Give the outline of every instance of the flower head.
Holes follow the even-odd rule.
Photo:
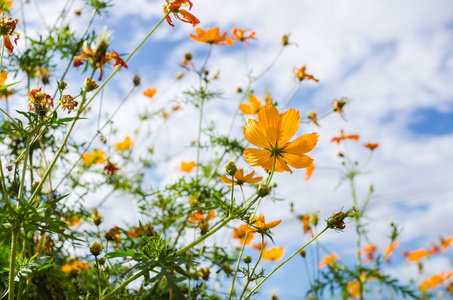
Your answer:
[[[253,233],[248,233],[248,234],[239,229],[235,228],[233,230],[233,238],[238,239],[239,239],[241,244],[243,244],[245,240],[245,242],[246,246],[247,244],[248,246],[253,239],[254,238]]]
[[[114,164],[109,161],[108,162],[106,166],[105,164],[104,171],[106,171],[107,176],[108,175],[114,175],[117,170],[119,170],[119,169],[116,164]]]
[[[339,144],[341,140],[347,139],[351,139],[358,140],[360,136],[356,134],[352,135],[345,135],[343,129],[341,129],[340,131],[340,135],[341,136],[332,138],[331,143],[336,142],[338,144]]]
[[[384,260],[385,258],[387,262],[391,261],[389,259],[390,256],[393,252],[399,245],[399,241],[392,241],[390,245],[388,245],[384,254]]]
[[[332,267],[337,260],[338,262],[339,257],[337,253],[335,252],[333,252],[329,255],[325,255],[323,259],[318,265],[319,268],[321,268],[327,265],[328,265]]]
[[[453,237],[451,236],[446,238],[445,239],[441,237],[440,240],[441,246],[441,250],[442,252],[446,252],[446,251],[453,240]]]
[[[253,177],[255,173],[254,169],[250,174],[244,176],[243,172],[243,168],[238,168],[240,169],[237,169],[233,177],[234,177],[234,185],[243,185],[244,183],[248,183],[252,184],[257,183],[261,181],[263,177]],[[225,175],[221,175],[221,180],[225,183],[227,183],[228,187],[231,187],[232,180],[228,177]]]
[[[251,39],[257,39],[254,37],[256,33],[253,31],[247,35],[246,32],[250,30],[251,29],[239,29],[235,27],[232,30],[233,37],[236,41],[241,42],[243,42],[249,45],[248,41],[246,40]]]
[[[450,279],[452,274],[452,272],[449,273],[445,275],[444,273],[446,273],[443,271],[439,274],[437,274],[432,276],[427,280],[422,281],[419,287],[421,291],[425,292],[426,290],[430,289],[434,289],[438,287],[438,285]]]
[[[274,247],[268,250],[264,249],[263,248],[262,255],[263,259],[267,260],[276,261],[280,260],[283,255],[284,252],[283,247],[278,247],[280,248]]]
[[[335,112],[339,113],[342,118],[345,119],[345,117],[343,109],[344,105],[348,102],[348,99],[344,97],[339,100],[334,99],[333,101],[332,99],[332,110]]]
[[[205,216],[203,210],[196,210],[198,211],[189,213],[187,220],[186,219],[187,222],[195,225],[195,228],[198,228],[203,221],[208,221],[212,220],[215,216],[216,215],[215,211],[211,210]]]
[[[151,98],[157,93],[157,89],[154,87],[150,88],[149,88],[143,92],[143,95],[149,98]]]
[[[361,252],[360,253],[361,256],[366,256],[366,258],[363,263],[367,263],[373,261],[375,258],[375,253],[377,249],[376,245],[375,244],[371,244],[363,247]]]
[[[196,31],[196,35],[191,34],[190,37],[193,40],[198,42],[211,44],[218,45],[226,45],[230,46],[234,43],[231,36],[226,38],[227,32],[224,32],[221,36],[219,33],[219,27],[214,27],[216,28],[207,28],[205,32],[202,28],[196,28],[195,33]]]
[[[94,164],[100,164],[106,161],[108,159],[106,158],[105,157],[105,152],[103,151],[99,151],[95,149],[94,149],[91,154],[87,153],[88,152],[83,153],[82,158],[82,160],[85,166],[88,167]]]
[[[120,240],[121,228],[117,226],[113,226],[108,232],[104,233],[104,235],[107,241],[111,241],[115,242],[117,247],[120,248],[120,246],[118,242]]]
[[[0,34],[3,38],[3,44],[6,49],[11,53],[13,52],[14,47],[9,36],[16,35],[16,39],[15,37],[14,42],[17,46],[17,41],[20,37],[20,35],[14,31],[19,21],[18,19],[13,19],[2,14],[0,17]]]
[[[29,93],[28,97],[30,100],[29,102],[30,110],[32,110],[42,119],[43,119],[54,105],[53,100],[50,95],[46,94],[45,92],[41,92],[42,88],[38,88],[40,89],[34,89]]]
[[[60,103],[63,111],[68,110],[68,114],[72,112],[78,105],[78,102],[73,99],[75,98],[70,95],[65,95],[60,99]]]
[[[89,264],[87,263],[85,263],[79,260],[72,260],[70,261],[61,267],[61,270],[68,276],[72,276],[74,277],[80,275],[81,271],[89,268]]]
[[[305,72],[306,66],[307,65],[303,65],[300,69],[298,69],[295,67],[293,68],[293,72],[295,76],[299,81],[299,82],[305,80],[312,80],[316,82],[319,82],[319,80],[313,77],[315,76],[311,75],[310,75]]]
[[[262,107],[262,104],[255,95],[250,95],[248,98],[249,104],[243,103],[240,104],[239,108],[242,112],[243,114],[248,115],[253,115],[258,114],[258,113]],[[264,106],[271,105],[272,103],[273,98],[271,98],[269,93],[266,93]]]
[[[131,149],[134,144],[134,141],[128,136],[126,136],[123,142],[122,142],[115,144],[115,148],[120,152],[125,152],[123,151],[127,150]]]
[[[258,114],[258,121],[249,119],[245,125],[243,131],[245,138],[251,143],[263,149],[248,148],[244,150],[244,156],[248,163],[253,167],[261,166],[264,169],[269,172],[273,169],[274,162],[275,160],[275,172],[293,171],[287,165],[298,169],[308,167],[312,161],[310,157],[304,154],[311,151],[317,144],[318,137],[317,133],[306,134],[289,143],[289,141],[297,131],[299,126],[300,121],[299,112],[291,109],[280,116],[277,109],[271,105],[262,108]]]
[[[377,143],[368,143],[364,145],[364,146],[372,151],[378,147],[380,145]]]
[[[422,248],[418,250],[411,251],[407,254],[407,258],[408,260],[413,262],[417,262],[423,258],[424,257],[428,257],[430,254],[431,253],[427,250]]]
[[[191,162],[181,162],[181,165],[180,170],[184,172],[190,173],[196,165],[197,164],[193,161],[189,161]]]
[[[253,233],[259,231],[265,231],[275,227],[280,224],[282,220],[274,221],[269,223],[265,223],[265,218],[262,214],[261,216],[254,217],[251,221],[253,225],[251,226],[247,224],[245,225],[240,226],[239,229],[245,233]]]
[[[13,1],[13,0],[0,0],[0,13],[4,12],[5,11],[10,11],[8,10],[12,7]]]
[[[168,12],[173,13],[174,17],[179,20],[183,22],[192,24],[194,27],[200,23],[200,21],[193,15],[186,10],[181,8],[181,6],[189,6],[189,10],[191,9],[193,4],[188,0],[166,0],[167,4],[164,8],[163,10],[166,15]],[[171,19],[169,15],[167,15],[166,20],[169,25],[173,27],[175,27],[174,26]]]
[[[356,280],[352,282],[348,282],[346,288],[349,294],[352,298],[356,298],[360,297],[360,282],[357,280]]]

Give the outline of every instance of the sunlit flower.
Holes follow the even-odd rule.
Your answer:
[[[282,220],[274,221],[269,223],[265,223],[265,218],[262,214],[261,216],[257,216],[253,218],[252,217],[251,223],[252,221],[252,226],[248,225],[248,224],[240,226],[239,229],[245,233],[253,233],[259,231],[265,231],[275,227],[280,224]]]
[[[3,38],[3,44],[6,49],[11,53],[13,52],[14,47],[9,36],[16,35],[16,39],[15,37],[14,42],[17,46],[17,41],[20,37],[20,35],[14,31],[19,21],[18,19],[13,19],[4,15],[0,15],[0,34]]]
[[[219,27],[214,27],[216,28],[207,28],[205,32],[202,28],[195,28],[196,35],[190,34],[190,38],[193,40],[198,42],[211,44],[218,45],[226,45],[230,46],[234,43],[232,39],[232,37],[226,37],[227,33],[228,32],[224,32],[221,36],[219,33]]]
[[[248,46],[249,44],[247,40],[250,39],[257,39],[254,37],[256,33],[253,31],[247,35],[246,32],[250,30],[251,29],[239,29],[235,27],[232,30],[233,38],[237,41],[241,42],[245,42]]]
[[[346,288],[349,294],[352,298],[356,298],[360,297],[360,283],[357,279],[356,281],[350,282],[348,282]]]
[[[431,276],[428,280],[426,280],[422,281],[419,287],[421,291],[425,292],[426,290],[431,289],[435,289],[439,286],[438,285],[450,279],[452,274],[452,272],[449,273],[445,275],[444,273],[446,273],[443,271],[439,274]]]
[[[375,253],[377,249],[376,245],[372,244],[368,245],[363,247],[361,253],[360,251],[360,256],[366,256],[366,259],[362,262],[367,263],[368,263],[374,260],[375,258]]]
[[[29,102],[30,110],[34,111],[41,119],[43,119],[54,105],[52,97],[44,92],[41,92],[42,88],[43,87],[40,88],[31,90],[31,91],[27,97],[31,100]]]
[[[121,65],[123,67],[128,68],[124,61],[120,58],[118,52],[111,52],[107,51],[110,44],[109,37],[105,29],[98,37],[96,42],[91,43],[90,47],[88,47],[88,42],[89,41],[85,40],[82,46],[82,53],[74,58],[74,66],[77,67],[85,63],[83,61],[88,61],[93,69],[98,69],[100,73],[99,81],[101,80],[103,75],[103,68],[106,63],[110,63],[114,60],[113,66]]]
[[[447,239],[440,238],[441,247],[441,251],[444,252],[446,252],[449,246],[453,240],[453,237],[451,236],[449,237],[445,238]]]
[[[411,251],[407,254],[407,258],[408,260],[413,262],[417,262],[424,257],[428,257],[430,254],[431,253],[427,250],[422,248],[422,249]]]
[[[193,4],[188,0],[166,0],[167,4],[164,8],[163,10],[166,15],[170,10],[170,13],[173,13],[174,17],[180,21],[192,24],[194,27],[200,23],[200,21],[193,15],[186,10],[185,9],[181,9],[181,6],[189,6],[189,10],[191,9]],[[171,19],[169,15],[166,18],[167,23],[171,26],[174,27],[174,26]]]
[[[249,119],[245,125],[243,131],[245,137],[250,143],[264,149],[259,149],[249,148],[244,150],[244,156],[247,161],[252,167],[256,167],[260,166],[267,171],[271,172],[275,159],[275,172],[293,171],[287,165],[298,169],[308,167],[312,161],[310,156],[303,154],[311,151],[316,145],[318,138],[318,133],[305,134],[291,142],[288,141],[294,136],[298,129],[300,121],[299,112],[291,108],[280,117],[277,109],[271,105],[262,108],[258,114],[258,121]]]
[[[85,166],[88,167],[94,164],[100,164],[106,161],[108,159],[106,158],[105,157],[105,152],[103,151],[99,151],[95,149],[94,149],[91,154],[86,152],[82,154],[82,160]]]
[[[116,164],[114,164],[109,161],[108,162],[106,166],[104,166],[104,171],[106,171],[106,174],[109,175],[114,175],[117,170],[119,170],[119,169]]]
[[[377,149],[376,148],[380,145],[377,143],[368,143],[364,145],[365,147],[371,150]]]
[[[127,150],[131,149],[134,144],[134,141],[128,136],[126,136],[125,140],[122,142],[115,144],[115,147],[118,151],[123,152],[126,150]]]
[[[298,69],[295,67],[293,68],[293,72],[295,76],[299,81],[308,80],[314,80],[315,82],[319,82],[319,80],[313,77],[315,76],[311,75],[310,75],[305,72],[306,66],[307,65],[303,65],[300,69]]]
[[[7,78],[8,72],[4,71],[1,71],[0,78],[0,87],[2,87]]]
[[[153,88],[149,88],[143,92],[143,95],[147,97],[151,98],[156,94],[157,90],[155,87],[151,87]]]
[[[341,140],[348,139],[352,139],[357,140],[359,139],[359,135],[345,135],[343,129],[341,129],[340,131],[340,135],[341,136],[332,138],[331,143],[335,142],[339,144]]]
[[[236,228],[234,228],[233,231],[233,238],[238,239],[240,240],[240,244],[243,244],[245,240],[245,244],[247,245],[251,244],[250,243],[253,239],[254,238],[253,233],[248,233],[248,235],[242,231]],[[246,238],[247,235],[247,240]]]
[[[392,253],[399,245],[399,241],[393,241],[388,247],[387,245],[386,251],[384,253],[384,259],[386,259],[388,263],[389,262],[389,258]]]
[[[333,266],[335,262],[339,260],[339,257],[337,253],[336,252],[332,252],[330,255],[326,255],[324,256],[322,261],[320,262],[319,262],[318,266],[319,268],[323,268],[324,266],[328,265],[332,267]]]
[[[89,268],[89,264],[87,263],[85,263],[79,260],[72,260],[70,261],[61,267],[62,271],[68,276],[71,274],[75,274],[80,275],[81,271]]]
[[[188,217],[186,221],[189,223],[194,224],[197,229],[203,221],[208,221],[212,220],[215,216],[216,215],[215,211],[211,210],[205,216],[203,210],[196,210],[198,211],[189,213]]]
[[[181,165],[180,170],[184,172],[188,172],[188,173],[192,172],[192,171],[196,165],[197,164],[193,161],[189,161],[191,162],[181,162]]]
[[[274,247],[273,247],[268,250],[264,249],[263,248],[262,255],[263,259],[267,260],[276,261],[280,260],[283,255],[284,252],[283,247],[278,247],[280,248]]]
[[[243,172],[243,168],[238,168],[233,176],[235,180],[234,181],[234,185],[243,185],[244,183],[248,183],[252,184],[257,183],[261,181],[263,177],[257,177],[253,178],[253,177],[255,173],[254,169],[250,174],[244,176]],[[222,174],[221,179],[224,183],[227,183],[227,186],[230,187],[232,182],[231,178],[226,176],[227,175],[223,175]]]
[[[120,246],[118,242],[120,240],[121,228],[117,226],[113,226],[108,232],[104,233],[104,235],[107,241],[114,242],[119,249],[120,247]]]
[[[240,104],[239,108],[242,112],[243,114],[248,115],[254,115],[258,113],[262,107],[262,104],[255,95],[250,95],[248,98],[249,104],[243,103]],[[271,105],[273,100],[270,96],[268,92],[265,98],[265,102],[264,106]]]

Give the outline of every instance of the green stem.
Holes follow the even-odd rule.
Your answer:
[[[8,300],[13,300],[15,299],[14,294],[15,290],[14,289],[15,267],[16,257],[16,253],[18,237],[20,227],[16,225],[13,225],[12,228],[11,250],[10,253],[11,257],[10,261],[9,276],[9,289]]]
[[[361,228],[360,221],[360,217],[362,213],[359,208],[357,204],[357,200],[355,186],[354,177],[350,177],[351,190],[354,206],[358,211],[355,215],[356,230],[357,240],[357,266],[358,274],[357,278],[359,283],[360,289],[360,299],[363,300],[363,284],[361,278],[362,269],[361,252],[361,239],[360,226]]]
[[[0,112],[1,111],[16,125],[19,129],[20,127],[18,124],[7,112],[0,108]]]
[[[200,156],[200,143],[202,127],[203,107],[204,102],[204,98],[201,98],[200,101],[200,109],[198,129],[197,145],[196,164],[196,180],[198,186],[199,180],[199,176]]]
[[[281,267],[296,255],[307,246],[315,240],[329,228],[327,227],[326,227],[318,234],[307,243],[303,246],[300,248],[284,261],[273,270],[253,289],[252,290],[245,298],[246,299],[250,299],[250,297],[254,291],[256,291],[262,284],[265,281],[274,273]]]
[[[293,90],[292,92],[288,97],[282,106],[281,109],[284,109],[288,104],[294,96],[299,89],[301,84],[301,81],[299,81],[297,85]]]
[[[9,203],[8,202],[8,193],[6,187],[5,176],[3,170],[2,162],[1,157],[1,153],[0,155],[0,171],[1,177],[2,183],[1,181],[2,186],[1,190],[3,198],[2,196],[2,198],[5,204]]]
[[[99,299],[102,299],[101,294],[101,287],[100,272],[98,260],[96,255],[95,257],[96,267],[97,278],[98,284],[98,291]]]
[[[261,249],[259,257],[251,273],[249,273],[249,277],[243,289],[243,291],[239,299],[240,300],[241,300],[245,293],[248,286],[251,281],[250,280],[250,276],[251,276],[255,275],[255,271],[262,257],[262,256],[264,249],[264,234],[261,234],[262,238]]]
[[[19,187],[18,200],[20,201],[22,199],[23,195],[24,186],[25,182],[25,178],[27,166],[28,157],[30,149],[31,134],[29,132],[27,135],[26,148],[25,156],[21,179]],[[19,201],[18,203],[17,205],[19,205]]]

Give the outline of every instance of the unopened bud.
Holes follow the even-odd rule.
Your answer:
[[[139,86],[141,83],[141,79],[139,75],[135,75],[133,79],[133,83],[135,87]]]
[[[225,166],[226,173],[231,176],[234,176],[236,174],[237,168],[234,162],[230,161],[231,162],[228,162]]]
[[[90,248],[90,253],[96,257],[100,255],[100,254],[103,250],[104,249],[102,245],[97,242],[94,242]]]
[[[243,92],[242,88],[238,87],[237,86],[236,92],[238,93],[242,93]]]
[[[67,85],[67,83],[63,81],[62,81],[58,83],[58,89],[61,90],[62,90],[66,89]]]
[[[103,256],[102,258],[98,259],[100,260],[98,261],[101,266],[103,266],[105,264],[106,260]]]
[[[246,256],[243,261],[245,262],[243,263],[249,264],[253,261],[252,260],[250,256]]]
[[[306,251],[302,249],[302,250],[299,251],[299,253],[304,259],[306,256]]]
[[[257,195],[261,197],[264,197],[268,195],[270,191],[270,189],[268,185],[266,184],[259,184],[258,188],[257,189]]]
[[[184,57],[186,61],[190,61],[192,58],[193,57],[191,53],[189,52],[187,53],[186,53]]]

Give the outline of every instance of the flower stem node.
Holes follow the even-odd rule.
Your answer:
[[[246,256],[243,261],[245,262],[243,263],[249,264],[253,261],[252,260],[250,256]]]
[[[102,251],[103,251],[104,247],[100,244],[98,242],[94,242],[90,248],[90,253],[96,257],[99,256]]]
[[[270,187],[266,184],[260,184],[257,189],[257,191],[256,191],[258,196],[260,197],[264,197],[268,195],[270,191]]]
[[[234,162],[230,161],[231,162],[228,162],[225,166],[226,173],[231,176],[234,176],[236,174],[237,168]]]

